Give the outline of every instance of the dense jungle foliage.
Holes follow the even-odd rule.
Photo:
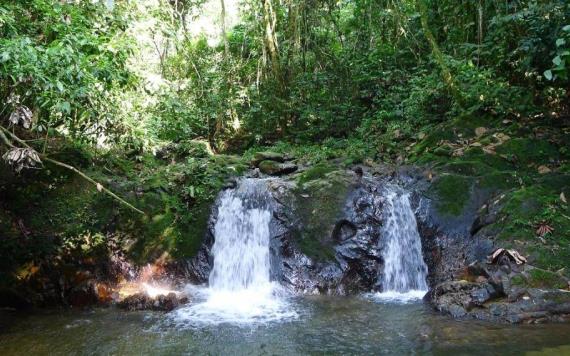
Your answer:
[[[442,173],[434,187],[443,197],[442,212],[457,215],[465,205],[461,199],[472,184],[486,184],[505,192],[510,217],[500,235],[509,241],[528,239],[541,267],[555,271],[570,266],[570,221],[568,208],[570,85],[570,3],[564,0],[281,0],[146,0],[0,0],[0,153],[4,159],[0,170],[0,273],[25,279],[31,267],[56,254],[91,254],[113,235],[142,236],[132,249],[134,258],[145,262],[166,248],[173,256],[195,253],[212,200],[227,177],[242,173],[255,150],[269,149],[298,157],[301,163],[315,164],[338,158],[346,165],[378,162],[425,165]],[[214,19],[202,32],[192,29],[205,15]],[[95,181],[85,181],[66,166],[71,165]],[[120,200],[102,193],[108,187]]]

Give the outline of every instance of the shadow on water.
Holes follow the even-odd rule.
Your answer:
[[[377,301],[363,297],[332,297],[317,296],[298,298],[291,301],[299,315],[298,319],[267,323],[202,325],[190,327],[181,327],[172,321],[171,315],[151,312],[123,312],[112,308],[87,311],[56,310],[30,314],[22,314],[5,311],[0,312],[0,355],[35,354],[150,354],[156,355],[177,354],[313,354],[317,353],[334,354],[521,354],[530,351],[549,352],[557,355],[570,351],[570,325],[559,324],[537,325],[500,325],[474,321],[456,321],[434,313],[427,305],[420,303],[396,304]]]

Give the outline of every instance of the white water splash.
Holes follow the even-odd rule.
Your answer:
[[[407,302],[420,299],[425,295],[428,289],[426,279],[428,271],[422,256],[421,241],[417,226],[417,222],[409,200],[409,193],[401,192],[397,187],[389,187],[386,194],[385,207],[386,216],[383,231],[383,238],[386,244],[383,254],[384,261],[383,292],[374,294],[376,298],[385,301]]]
[[[214,264],[209,280],[209,288],[200,290],[193,289],[189,292],[203,301],[175,311],[173,316],[178,323],[188,325],[230,323],[238,324],[275,321],[297,317],[296,313],[291,309],[278,284],[270,280],[270,256],[269,245],[271,212],[267,207],[263,207],[263,200],[258,195],[259,186],[251,186],[261,183],[250,180],[243,180],[238,189],[223,192],[220,201],[215,229],[215,242],[212,249]],[[251,202],[244,196],[255,192]],[[248,205],[258,205],[253,207]]]

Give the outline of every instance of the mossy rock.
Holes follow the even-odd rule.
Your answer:
[[[321,163],[313,166],[300,173],[297,178],[298,183],[302,185],[303,184],[314,180],[321,179],[325,178],[326,174],[327,174],[337,169],[335,167],[329,164],[325,163]]]
[[[510,189],[518,186],[519,183],[516,177],[516,175],[510,172],[494,172],[482,176],[476,180],[478,187],[484,189],[488,189],[492,191],[500,191]]]
[[[262,152],[258,152],[254,153],[253,158],[251,162],[253,166],[257,167],[262,161],[270,161],[279,162],[281,163],[285,161],[285,159],[283,155],[279,153],[275,152],[268,151],[264,151]]]
[[[328,168],[321,167],[302,179],[298,178],[303,182],[295,192],[297,203],[297,215],[301,219],[301,223],[296,233],[296,242],[300,250],[308,256],[317,260],[334,260],[334,248],[335,242],[331,236],[336,222],[341,214],[350,188],[351,180],[349,174],[344,171],[332,171],[324,173]]]
[[[511,283],[518,286],[534,288],[563,289],[568,288],[568,283],[567,279],[563,277],[556,273],[546,270],[538,268],[531,268],[528,272],[522,273],[524,274],[514,276],[511,280]]]
[[[436,202],[437,209],[442,215],[459,216],[469,201],[473,182],[473,178],[452,174],[445,174],[436,179],[433,183],[428,193]]]
[[[287,174],[295,172],[299,168],[295,164],[289,163],[281,163],[274,161],[269,160],[265,160],[260,162],[258,166],[261,173],[262,173],[274,176],[278,176]]]
[[[558,160],[560,156],[559,152],[555,146],[544,140],[539,140],[524,138],[514,138],[497,147],[496,152],[503,155],[516,157],[516,161],[526,166],[528,164],[549,163],[547,162]]]
[[[466,161],[462,160],[449,163],[441,167],[441,169],[447,172],[452,173],[470,176],[477,176],[486,175],[495,171],[495,169],[491,167],[480,161],[475,160],[473,161]]]

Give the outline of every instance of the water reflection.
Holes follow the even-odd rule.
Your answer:
[[[196,328],[178,328],[167,314],[148,312],[123,312],[112,308],[89,311],[54,311],[28,315],[0,311],[0,355],[25,354],[151,354],[156,355],[179,354],[275,354],[280,355],[303,354],[454,354],[523,354],[528,351],[564,353],[570,350],[570,325],[557,324],[543,325],[499,325],[473,321],[455,321],[432,312],[429,307],[421,303],[395,304],[374,301],[369,298],[308,297],[295,300],[298,319],[276,323],[242,325],[228,324],[206,325]]]

